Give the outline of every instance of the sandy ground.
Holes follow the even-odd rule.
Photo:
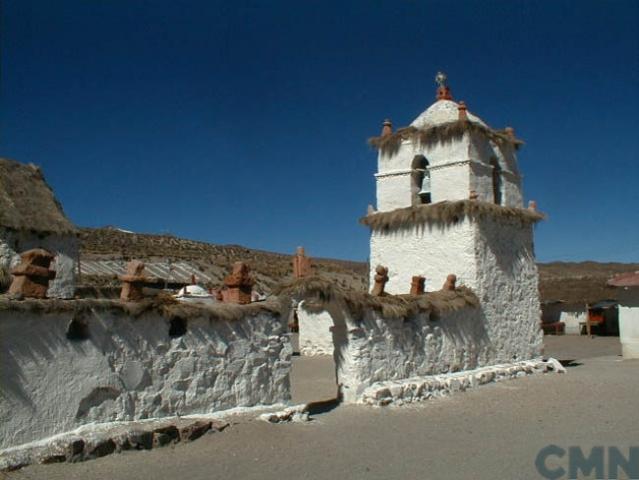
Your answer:
[[[567,373],[538,375],[485,386],[449,397],[432,400],[415,406],[376,408],[360,406],[341,406],[316,416],[308,423],[275,425],[243,417],[223,432],[206,436],[194,442],[156,450],[118,454],[79,464],[35,465],[7,475],[10,479],[190,479],[325,479],[351,478],[382,479],[400,478],[413,479],[541,479],[533,464],[540,448],[552,443],[564,448],[579,446],[586,451],[594,445],[615,446],[628,452],[628,447],[639,445],[638,377],[639,361],[621,361],[618,338],[546,337],[546,355],[572,361]],[[296,357],[293,374],[294,394],[298,400],[310,397],[330,397],[333,391],[330,359],[307,359]],[[565,458],[549,466],[568,466]]]

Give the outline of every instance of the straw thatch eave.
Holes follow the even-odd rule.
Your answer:
[[[289,297],[303,300],[311,305],[313,311],[326,308],[331,304],[341,304],[345,306],[352,318],[358,320],[362,319],[366,311],[376,311],[383,319],[404,319],[424,313],[429,314],[433,318],[446,313],[468,308],[479,308],[479,300],[471,290],[465,287],[460,287],[453,291],[443,291],[429,292],[422,295],[394,295],[374,296],[366,292],[344,289],[337,286],[329,280],[318,276],[299,279],[278,288],[277,295],[281,297]]]
[[[18,231],[28,231],[41,233],[68,234],[76,234],[76,228],[65,215],[61,206],[39,168],[31,164],[27,165],[11,160],[0,158],[0,228]]]
[[[397,153],[403,141],[408,140],[421,146],[431,146],[438,143],[450,142],[454,140],[460,139],[467,133],[478,133],[499,144],[511,144],[517,150],[524,142],[515,138],[504,131],[498,130],[494,130],[482,124],[471,121],[458,120],[456,121],[435,125],[420,129],[412,126],[401,128],[392,134],[369,138],[368,144],[385,154],[391,156]]]
[[[532,210],[512,207],[507,207],[475,200],[463,200],[459,201],[444,201],[432,204],[427,204],[397,209],[391,211],[372,213],[360,219],[360,223],[369,227],[373,230],[389,230],[410,228],[416,225],[422,225],[431,223],[444,225],[456,223],[466,217],[473,218],[488,217],[519,220],[526,223],[534,223],[545,218],[543,214]]]
[[[67,313],[73,315],[94,312],[109,312],[123,314],[136,318],[147,312],[154,312],[166,318],[178,317],[186,320],[194,318],[205,318],[221,321],[237,321],[264,313],[280,316],[282,312],[282,305],[278,298],[272,298],[265,301],[242,305],[225,303],[207,304],[200,304],[179,302],[169,295],[161,295],[139,302],[123,302],[119,300],[103,299],[86,299],[68,300],[48,299],[44,300],[34,299],[15,300],[5,296],[0,296],[0,311],[32,312],[39,314],[46,314]]]

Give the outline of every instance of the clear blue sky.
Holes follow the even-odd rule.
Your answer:
[[[368,255],[368,231],[356,222],[373,200],[376,153],[367,146],[366,138],[379,133],[383,118],[390,117],[396,126],[407,125],[434,100],[436,70],[446,71],[455,98],[467,101],[469,109],[497,129],[511,124],[527,143],[519,155],[526,199],[535,199],[550,218],[535,229],[538,260],[639,261],[639,1],[480,1],[246,2],[109,0],[3,0],[1,13],[0,155],[41,165],[72,221],[81,226],[115,225],[140,232],[169,232],[182,237],[287,252],[303,244],[311,255],[364,260]]]

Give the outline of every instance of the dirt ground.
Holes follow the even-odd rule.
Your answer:
[[[533,466],[540,448],[552,444],[565,448],[578,445],[586,453],[593,445],[614,446],[628,454],[628,447],[639,445],[639,413],[637,409],[639,361],[621,360],[618,338],[610,337],[546,336],[546,355],[566,361],[568,373],[538,375],[498,383],[410,406],[377,408],[361,406],[338,406],[313,417],[312,422],[275,425],[241,416],[223,432],[206,436],[192,443],[148,451],[122,453],[78,464],[36,465],[8,474],[10,479],[190,479],[328,479],[345,478],[388,479],[395,478],[418,479],[543,479]],[[334,393],[332,362],[327,358],[313,359],[294,357],[293,394],[297,401],[329,397]],[[548,466],[568,468],[566,459],[554,458]]]

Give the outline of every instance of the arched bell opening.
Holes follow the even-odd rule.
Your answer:
[[[493,158],[490,163],[493,168],[492,173],[492,187],[493,191],[494,203],[498,205],[502,205],[503,196],[502,192],[503,188],[502,171],[497,159]]]
[[[429,163],[424,155],[416,155],[411,165],[411,182],[412,206],[431,203],[431,185],[430,178]]]

